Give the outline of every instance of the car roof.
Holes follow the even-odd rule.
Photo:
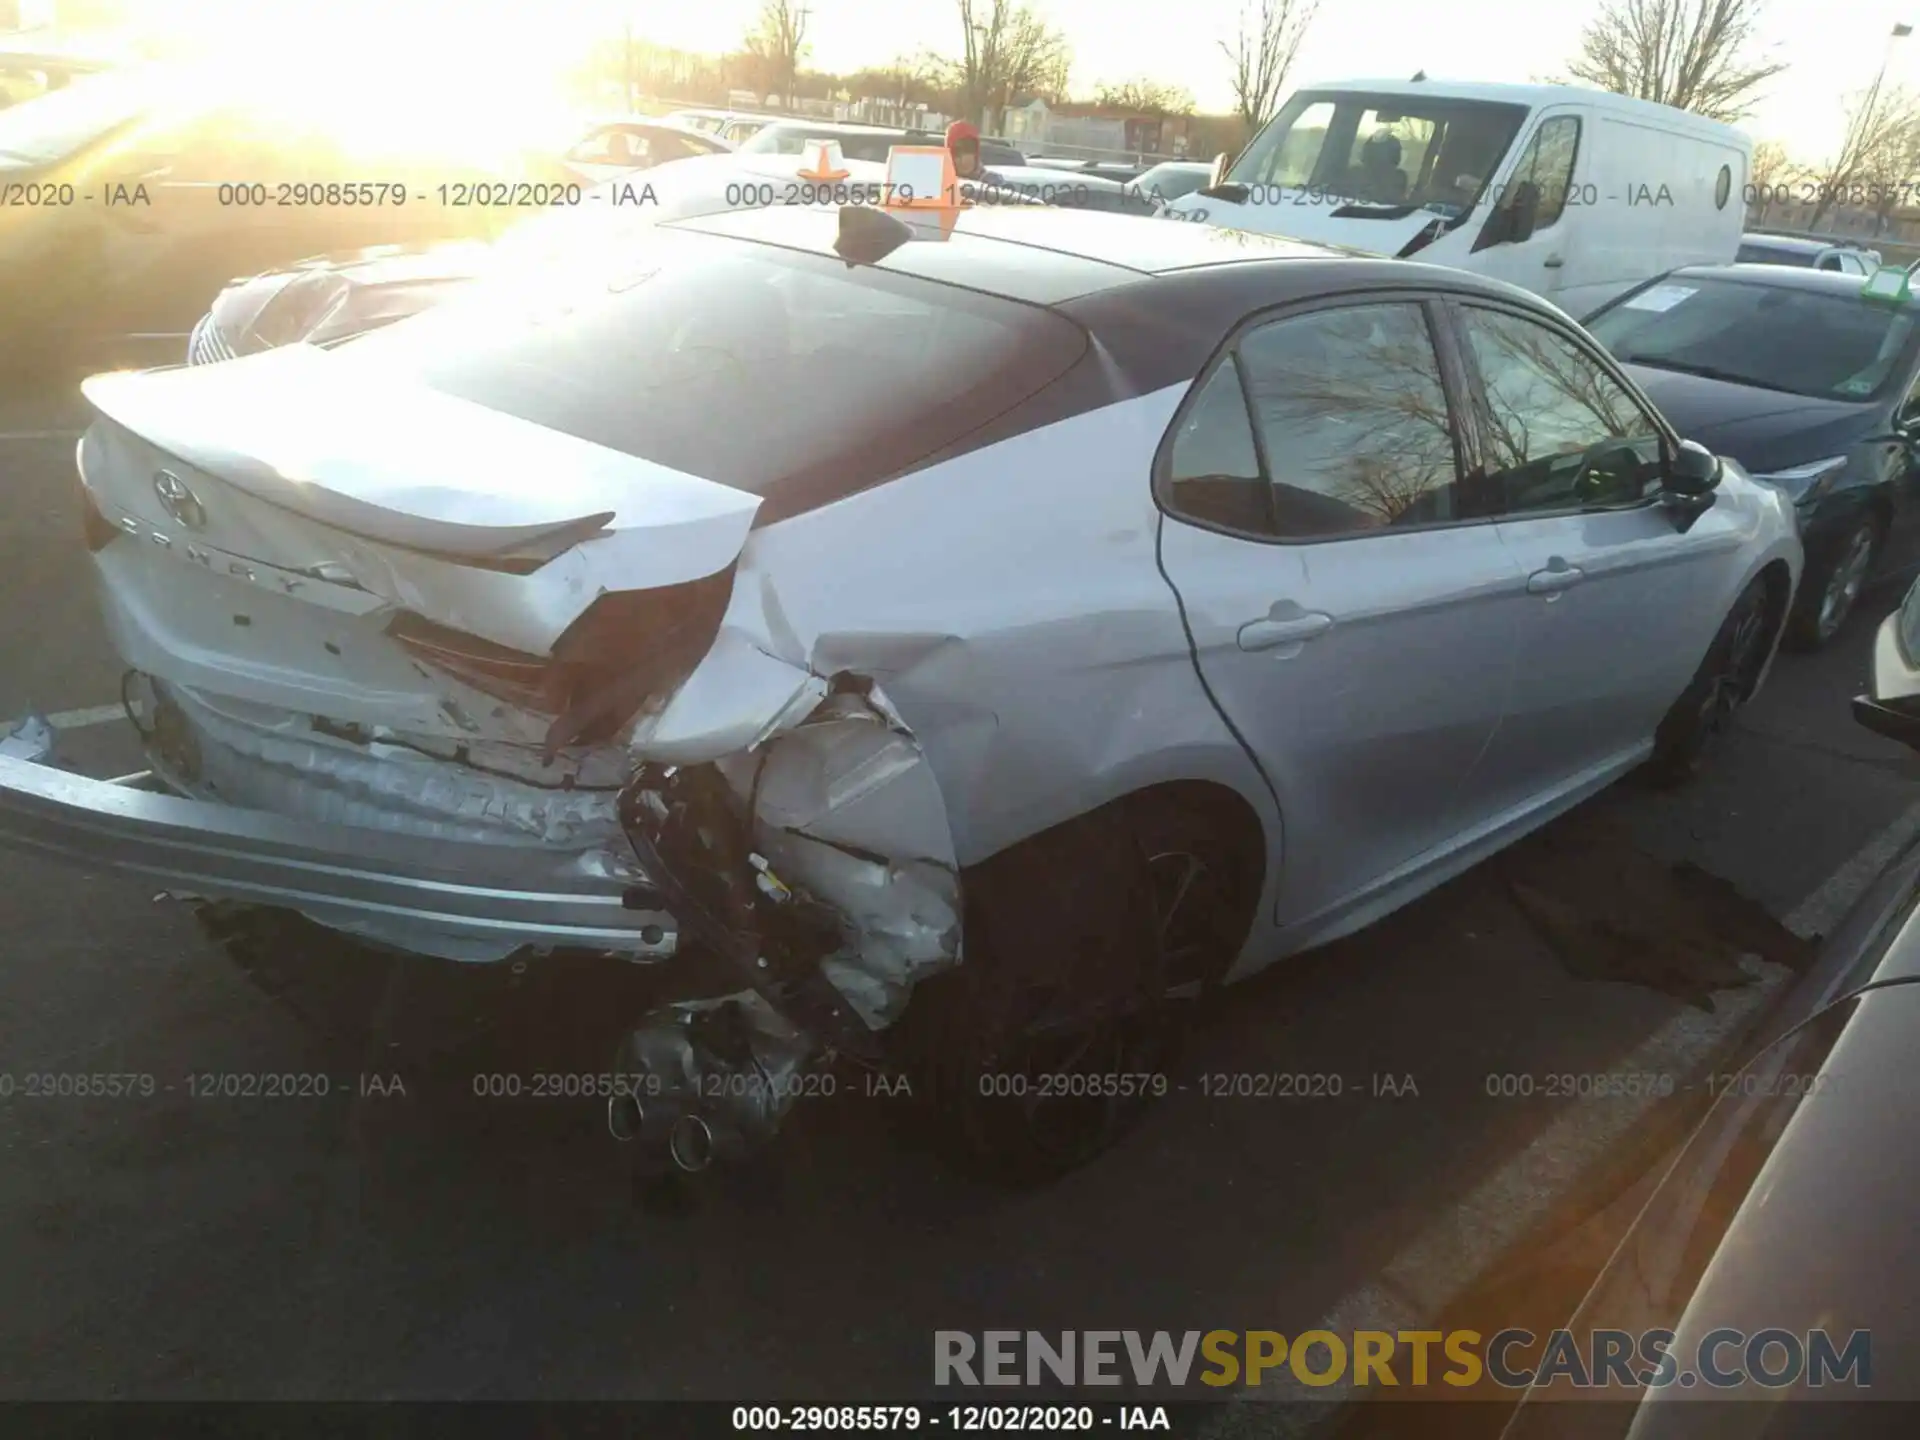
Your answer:
[[[1852,248],[1829,241],[1808,238],[1748,232],[1742,235],[1739,243],[1743,246],[1761,246],[1790,253],[1815,255],[1837,248]]]
[[[1259,260],[1338,257],[1346,253],[1329,247],[1212,227],[1106,213],[1039,206],[976,205],[960,211],[947,240],[909,241],[888,254],[876,267],[1047,306],[1156,276]],[[670,222],[673,226],[830,256],[840,228],[838,208],[777,206],[733,211]]]
[[[1093,171],[1030,166],[990,165],[993,175],[1015,185],[1033,185],[1050,186],[1063,190],[1075,185],[1115,192],[1124,192],[1130,188],[1130,183]]]
[[[804,129],[823,134],[843,133],[862,135],[881,134],[930,135],[937,132],[909,127],[877,125],[859,122],[820,120],[783,116],[770,118],[769,128]]]
[[[1301,92],[1321,93],[1345,91],[1447,100],[1471,100],[1526,105],[1535,109],[1551,105],[1575,104],[1643,120],[1657,119],[1670,128],[1744,144],[1744,134],[1734,126],[1663,104],[1581,86],[1546,84],[1517,84],[1449,80],[1431,77],[1419,80],[1397,79],[1354,79],[1299,86]]]
[[[709,140],[718,139],[714,134],[669,118],[636,113],[624,113],[597,117],[587,127],[587,133],[615,127],[654,129]]]
[[[1730,265],[1681,267],[1666,275],[1662,280],[1715,279],[1740,283],[1760,288],[1789,289],[1828,294],[1838,297],[1860,297],[1865,282],[1860,274],[1837,271],[1823,271],[1807,267],[1772,265],[1761,263],[1738,263]]]

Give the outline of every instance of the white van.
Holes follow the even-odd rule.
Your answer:
[[[1487,273],[1541,294],[1578,317],[1642,280],[1682,265],[1733,262],[1744,226],[1752,142],[1731,126],[1655,103],[1577,87],[1436,82],[1420,78],[1410,81],[1353,81],[1297,91],[1226,171],[1223,181],[1168,203],[1167,217],[1339,245]]]

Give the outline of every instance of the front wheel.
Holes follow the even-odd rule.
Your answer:
[[[1823,647],[1837,635],[1853,612],[1873,569],[1884,535],[1885,525],[1877,514],[1864,516],[1823,562],[1809,566],[1784,640],[1796,650],[1811,651]]]
[[[1696,774],[1731,724],[1734,714],[1753,695],[1769,652],[1773,628],[1765,581],[1756,577],[1741,593],[1726,616],[1694,678],[1658,726],[1649,772],[1658,784],[1676,785]]]

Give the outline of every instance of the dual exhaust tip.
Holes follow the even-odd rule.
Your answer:
[[[650,1131],[655,1144],[663,1127],[665,1153],[677,1169],[688,1174],[701,1173],[712,1164],[716,1149],[714,1132],[707,1121],[696,1113],[684,1111],[674,1115],[670,1111],[650,1116],[636,1095],[610,1097],[608,1104],[608,1128],[614,1139],[622,1143],[648,1138]]]

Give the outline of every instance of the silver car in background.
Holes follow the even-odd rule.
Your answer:
[[[225,363],[90,380],[96,419],[79,450],[88,544],[159,794],[0,759],[0,838],[177,889],[292,910],[391,947],[482,964],[586,949],[661,969],[664,1001],[624,1031],[607,1123],[658,1165],[694,1169],[770,1135],[800,1076],[836,1060],[904,1071],[955,1148],[1016,1176],[1052,1174],[1099,1151],[1165,1086],[1178,996],[1240,978],[1397,908],[1645,763],[1680,778],[1764,676],[1802,564],[1789,501],[1673,433],[1604,351],[1554,308],[1497,281],[1214,229],[1023,206],[902,217],[868,206],[791,206],[686,218],[467,289],[430,312],[327,350],[297,343]]]

